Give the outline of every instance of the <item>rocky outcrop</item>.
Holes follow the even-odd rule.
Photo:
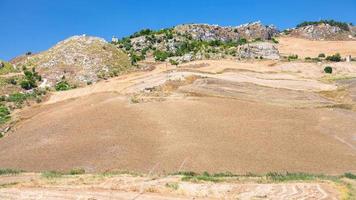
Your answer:
[[[273,26],[266,26],[261,24],[261,22],[253,22],[255,23],[250,23],[242,25],[235,27],[225,27],[216,25],[200,24],[188,24],[176,26],[174,29],[179,34],[191,35],[193,39],[201,40],[205,41],[218,40],[224,41],[233,40],[238,40],[242,38],[246,39],[251,40],[259,38],[263,40],[267,40],[278,34],[277,28]]]
[[[45,83],[52,86],[64,77],[69,81],[78,84],[82,84],[92,82],[96,82],[99,78],[116,74],[130,67],[129,57],[123,52],[113,45],[108,43],[102,38],[85,36],[74,36],[60,42],[48,50],[35,55],[26,56],[19,59],[14,59],[13,62],[16,66],[25,66],[28,68],[35,67],[36,69],[48,83]]]
[[[252,43],[243,45],[239,47],[238,54],[240,58],[244,58],[263,59],[279,59],[280,57],[279,51],[278,50],[275,45],[269,42],[255,42],[257,43]]]
[[[312,40],[352,40],[356,39],[355,34],[353,31],[354,29],[351,25],[349,29],[350,30],[344,30],[337,26],[332,26],[326,23],[322,23],[320,24],[304,26],[297,28],[291,30],[290,35],[290,36],[304,38]]]

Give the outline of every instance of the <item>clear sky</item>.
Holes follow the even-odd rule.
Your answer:
[[[0,0],[0,59],[8,60],[27,51],[37,52],[45,50],[62,40],[72,35],[83,34],[98,36],[109,40],[114,35],[120,37],[126,36],[143,28],[159,29],[183,23],[206,23],[224,25],[237,25],[253,21],[260,20],[265,24],[274,24],[280,29],[292,27],[301,22],[307,20],[332,19],[348,22],[356,23],[356,0],[268,0],[170,0]]]

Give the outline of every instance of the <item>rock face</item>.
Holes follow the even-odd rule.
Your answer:
[[[350,31],[343,30],[340,28],[336,26],[332,26],[328,24],[324,23],[316,25],[311,25],[300,27],[301,28],[292,29],[290,35],[296,37],[304,38],[312,40],[351,40],[356,39],[355,36],[354,27],[350,26]]]
[[[265,26],[260,23],[262,22],[253,22],[255,23],[250,23],[242,25],[235,27],[225,27],[216,25],[200,24],[189,24],[176,26],[174,29],[177,33],[191,35],[194,39],[206,41],[217,40],[227,41],[230,40],[238,40],[242,38],[249,39],[247,40],[255,39],[259,38],[263,40],[267,40],[278,34],[278,30],[273,26]]]
[[[276,48],[274,44],[267,42],[258,42],[256,43],[252,43],[240,46],[238,52],[240,58],[249,58],[262,59],[260,58],[267,59],[279,59],[280,57],[278,49]]]
[[[52,86],[64,77],[67,80],[76,84],[82,84],[91,82],[95,82],[102,77],[115,75],[131,67],[131,65],[128,57],[125,53],[118,49],[113,45],[108,43],[103,39],[95,37],[83,36],[74,36],[60,42],[48,50],[37,54],[28,56],[13,60],[13,64],[20,67],[25,66],[28,68],[35,67],[37,70],[47,82],[47,84]]]

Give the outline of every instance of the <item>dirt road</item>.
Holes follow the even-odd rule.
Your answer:
[[[316,181],[310,182],[266,183],[260,184],[245,180],[245,182],[236,179],[225,182],[214,183],[208,182],[193,182],[181,181],[180,176],[156,177],[134,177],[127,175],[104,176],[102,175],[81,175],[47,179],[39,176],[38,174],[31,174],[27,175],[18,175],[17,179],[22,181],[15,183],[9,182],[7,186],[0,189],[0,199],[18,199],[86,199],[145,199],[147,200],[160,199],[178,200],[183,199],[237,199],[246,200],[263,198],[264,199],[278,200],[287,199],[339,199],[341,195],[337,187],[334,183],[326,181],[320,182]],[[27,176],[31,176],[31,180],[23,180]]]

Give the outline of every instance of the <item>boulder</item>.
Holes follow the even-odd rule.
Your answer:
[[[239,47],[238,52],[240,58],[252,58],[261,59],[259,58],[268,59],[273,59],[273,60],[281,58],[278,50],[275,45],[269,42],[257,42],[255,43],[251,43],[243,45]]]

